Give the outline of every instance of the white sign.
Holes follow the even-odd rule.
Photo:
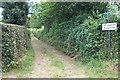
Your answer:
[[[117,23],[105,23],[107,24],[102,24],[102,30],[117,30]]]

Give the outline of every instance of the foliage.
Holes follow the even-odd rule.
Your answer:
[[[2,27],[2,69],[4,73],[4,71],[8,71],[13,67],[19,66],[17,65],[20,63],[18,63],[21,58],[23,54],[26,50],[27,44],[27,39],[26,39],[27,37],[25,32],[25,28],[24,26],[20,26],[16,25],[6,24],[0,23],[0,24]]]
[[[98,2],[92,3],[86,2],[88,3],[84,2],[79,2],[81,3],[76,2],[62,3],[58,2],[50,3],[52,2],[48,2],[44,3],[41,3],[37,5],[36,4],[37,8],[37,10],[36,7],[35,8],[36,9],[35,13],[34,12],[33,17],[31,17],[32,20],[34,16],[34,19],[38,19],[39,21],[39,23],[36,23],[40,25],[38,26],[42,26],[44,25],[45,27],[49,27],[53,24],[52,23],[56,22],[60,23],[68,21],[74,17],[74,16],[83,15],[85,14],[83,13],[93,14],[94,10],[96,12],[102,13],[103,12],[105,7],[106,7],[107,3],[102,3]],[[34,9],[34,7],[32,8]]]
[[[4,9],[2,13],[3,17],[3,22],[8,23],[21,25],[25,25],[27,20],[28,11],[29,7],[27,2],[3,2],[2,4]]]
[[[32,33],[38,38],[40,38],[40,34],[44,29],[44,27],[40,28],[36,28],[38,29],[34,28],[29,28],[28,30]]]
[[[41,26],[37,23],[40,23],[41,22],[36,15],[40,14],[37,12],[39,9],[40,8],[38,4],[36,4],[30,7],[30,12],[35,14],[32,14],[28,23],[29,27],[34,28],[40,28]]]
[[[3,74],[2,75],[3,78],[10,74],[15,75],[20,78],[26,77],[27,75],[26,74],[30,73],[32,71],[34,63],[34,51],[30,42],[29,40],[28,45],[27,52],[24,54],[26,54],[22,59],[22,61],[18,64],[20,64],[19,67],[13,69],[8,72],[7,72]]]
[[[27,32],[28,38],[32,39],[31,38],[31,31],[28,29],[26,29],[26,34]]]
[[[106,61],[95,59],[91,59],[91,61],[86,64],[81,63],[78,61],[75,63],[76,65],[81,67],[82,65],[83,68],[89,76],[89,78],[115,78],[117,80],[118,76],[117,67],[116,67],[112,64],[115,62],[111,61]]]
[[[36,31],[37,36],[35,35],[37,38],[41,39],[46,42],[53,46],[62,51],[66,54],[72,56],[70,55],[75,55],[79,54],[79,59],[85,63],[90,61],[92,59],[111,60],[116,60],[116,64],[118,64],[117,62],[118,58],[117,55],[118,57],[118,33],[115,31],[111,31],[111,47],[112,48],[108,49],[108,44],[107,40],[108,38],[107,31],[102,31],[102,23],[107,23],[105,22],[107,21],[103,20],[102,15],[104,11],[107,7],[107,3],[100,3],[102,2],[94,3],[87,3],[81,2],[83,3],[41,3],[37,14],[35,14],[38,20],[40,20],[39,26],[40,26],[44,25],[45,27],[43,31],[38,33]],[[119,21],[115,15],[110,14],[110,22],[119,22]]]

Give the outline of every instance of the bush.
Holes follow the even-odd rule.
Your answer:
[[[31,39],[31,33],[30,29],[26,29],[26,33],[27,33],[29,39]]]
[[[2,70],[3,72],[8,71],[13,67],[15,66],[13,65],[18,65],[19,60],[22,56],[25,51],[26,51],[27,43],[27,39],[26,39],[27,37],[25,31],[26,31],[24,26],[21,26],[9,24],[0,23],[0,26],[2,26]]]
[[[41,39],[49,44],[54,46],[58,49],[64,52],[65,54],[70,55],[75,55],[79,54],[81,61],[85,62],[89,62],[91,58],[92,59],[100,59],[109,60],[116,59],[117,61],[118,51],[118,33],[114,31],[111,31],[111,48],[112,49],[108,50],[107,45],[108,45],[107,40],[107,35],[108,37],[107,31],[102,31],[102,23],[106,22],[104,21],[103,20],[101,16],[100,17],[96,19],[90,16],[89,16],[82,22],[79,18],[82,16],[78,16],[69,21],[58,24],[59,23],[53,23],[50,28],[46,27],[45,28],[39,35],[40,35],[40,39]]]
[[[30,28],[30,30],[33,34],[33,35],[39,39],[40,37],[41,31],[42,33],[43,28]]]

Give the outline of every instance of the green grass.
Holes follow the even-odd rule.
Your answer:
[[[53,58],[51,65],[52,66],[54,66],[60,69],[64,69],[64,65],[60,60],[54,59]]]
[[[26,54],[23,59],[23,60],[18,68],[13,69],[9,72],[6,73],[2,75],[3,77],[6,76],[11,75],[11,74],[16,76],[20,78],[21,77],[25,77],[26,75],[27,74],[32,71],[34,62],[34,52],[32,47],[30,43],[29,46],[27,50]]]
[[[54,54],[56,53],[51,52],[53,51],[47,50],[47,49],[43,47],[44,48],[40,48],[42,49],[42,53],[49,61],[49,63],[47,65],[48,69],[49,69],[54,72],[54,73],[50,75],[52,79],[53,78],[62,78],[66,76],[66,73],[64,73],[64,63]]]
[[[79,62],[81,61],[77,61],[76,64],[77,66],[81,66],[82,64],[82,66],[90,78],[118,78],[118,73],[112,70],[112,71],[109,70],[109,66],[107,66],[111,64],[112,63],[103,61],[92,59],[90,62],[85,64],[81,63]]]
[[[61,60],[60,61],[57,57],[56,59],[56,56],[49,52],[44,52],[48,54],[45,55],[51,60],[51,64],[50,65],[60,69],[63,70],[64,69],[64,65]]]
[[[64,72],[64,66],[63,62],[59,59],[53,54],[51,53],[53,52],[49,52],[44,49],[43,48],[43,53],[47,58],[48,56],[48,58],[51,62],[49,65],[48,63],[49,67],[49,68],[54,69],[52,70],[56,71],[56,73],[50,76],[53,78],[63,78],[66,74]]]
[[[65,77],[65,75],[61,73],[62,74],[55,73],[57,74],[55,74],[51,77],[56,78],[61,78]]]
[[[66,74],[64,72],[64,64],[61,62],[63,61],[61,61],[54,56],[53,58],[53,55],[51,54],[50,55],[52,55],[52,56],[51,56],[48,58],[52,61],[51,62],[50,66],[53,67],[55,68],[53,69],[57,72],[53,75],[51,76],[54,78],[63,78]]]

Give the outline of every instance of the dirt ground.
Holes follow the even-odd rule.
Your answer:
[[[32,71],[29,73],[23,76],[25,77],[22,78],[86,78],[88,77],[85,72],[83,68],[79,66],[79,67],[74,64],[75,62],[72,60],[67,56],[62,53],[54,48],[55,47],[50,46],[39,40],[33,36],[32,37],[31,41],[33,49],[35,53],[34,67]],[[10,74],[5,77],[7,78],[19,78],[16,75]]]
[[[63,78],[61,77],[66,78],[85,78],[88,76],[84,73],[86,72],[81,68],[83,67],[79,68],[81,67],[78,68],[75,64],[74,66],[74,61],[71,61],[69,57],[56,50],[56,49],[48,45],[34,37],[33,36],[31,43],[32,41],[32,45],[35,52],[35,62],[33,71],[27,76],[30,78],[48,78],[59,77]],[[46,57],[46,54],[50,54],[54,55],[54,57],[58,59],[63,63],[64,67],[61,71],[61,69],[57,68],[54,66],[50,66],[50,63],[53,61],[49,59],[47,55]]]

